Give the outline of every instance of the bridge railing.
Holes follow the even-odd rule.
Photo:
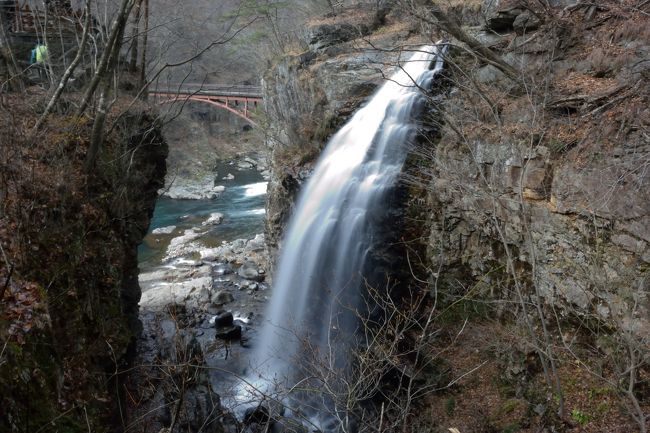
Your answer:
[[[262,98],[262,90],[261,86],[245,85],[231,85],[213,84],[191,83],[182,83],[184,84],[153,87],[150,89],[150,93],[169,94],[180,94],[185,95],[192,94],[214,96],[225,96],[258,98]]]

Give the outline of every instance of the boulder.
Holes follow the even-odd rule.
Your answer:
[[[513,30],[515,21],[519,15],[523,13],[523,10],[517,8],[492,11],[487,17],[485,26],[487,30],[498,32],[507,32]]]
[[[214,321],[216,327],[219,328],[228,327],[233,325],[234,318],[232,313],[228,311],[222,311],[215,316]]]
[[[528,32],[535,30],[539,28],[541,24],[541,22],[539,18],[528,11],[526,11],[516,16],[516,17],[512,24],[513,29],[518,33],[522,34]]]
[[[169,244],[167,250],[165,259],[170,259],[180,257],[192,252],[197,248],[193,245],[193,241],[201,237],[204,234],[197,232],[193,229],[186,229],[183,234],[172,239]]]
[[[487,65],[480,68],[476,73],[476,77],[478,82],[485,84],[489,84],[497,81],[501,79],[506,76],[500,70],[492,65]]]
[[[230,326],[222,327],[217,329],[215,336],[220,339],[225,340],[236,340],[241,338],[242,334],[241,326],[237,325],[232,325]]]
[[[240,267],[237,273],[241,277],[246,279],[260,282],[264,280],[265,276],[265,271],[258,268],[256,264],[252,262],[247,261]]]
[[[207,177],[198,180],[184,179],[179,179],[159,191],[160,194],[173,199],[189,199],[196,200],[213,199],[219,196],[225,189],[225,187],[220,185],[215,185],[215,179],[212,177]]]
[[[233,271],[231,267],[227,264],[223,263],[218,263],[220,264],[216,264],[213,268],[213,272],[217,275],[225,275],[233,273]]]
[[[157,228],[153,230],[152,231],[151,233],[155,235],[166,234],[171,234],[176,228],[175,224],[170,226]]]
[[[189,310],[202,309],[206,304],[209,299],[209,292],[212,288],[212,277],[200,277],[179,282],[171,283],[161,283],[152,287],[143,293],[139,305],[143,310],[160,311],[164,310],[169,305],[186,305]]]
[[[263,251],[265,248],[265,238],[263,234],[257,234],[254,238],[248,241],[247,242],[244,251],[247,252],[252,252]]]
[[[242,160],[237,162],[237,168],[241,170],[250,169],[254,168],[255,166],[254,164],[247,160]]]
[[[222,213],[218,212],[213,212],[215,213],[211,213],[208,219],[202,222],[202,226],[212,225],[216,225],[220,224],[223,220],[224,216]]]
[[[212,304],[219,306],[227,304],[234,301],[234,297],[233,296],[229,291],[224,290],[220,290],[218,291],[212,295],[211,300]]]
[[[369,29],[365,26],[360,26],[358,27],[348,23],[341,23],[339,24],[325,24],[316,26],[311,29],[309,37],[309,48],[314,51],[323,49],[354,39],[367,33]]]

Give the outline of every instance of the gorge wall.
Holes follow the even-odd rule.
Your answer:
[[[120,374],[128,365],[133,338],[139,330],[138,311],[139,298],[137,247],[146,233],[159,188],[164,184],[167,149],[158,124],[152,114],[138,104],[116,122],[114,131],[108,135],[95,169],[87,175],[84,164],[92,123],[53,115],[35,145],[24,146],[24,136],[8,116],[3,117],[2,164],[2,210],[3,228],[0,237],[9,275],[3,275],[3,307],[0,330],[4,344],[2,351],[6,361],[0,370],[1,401],[0,408],[0,430],[21,432],[38,431],[118,431],[121,427],[120,406],[124,401]],[[33,116],[26,105],[13,100],[14,114],[22,118]]]
[[[501,2],[497,9],[488,2],[484,5],[450,9],[448,13],[470,24],[466,31],[521,69],[523,88],[507,78],[496,67],[477,62],[458,49],[449,63],[448,78],[455,89],[443,105],[447,124],[440,137],[432,137],[422,149],[416,149],[417,161],[409,169],[428,198],[414,201],[414,210],[429,221],[421,234],[428,238],[427,268],[435,270],[451,293],[479,283],[484,296],[513,299],[512,272],[521,272],[526,297],[538,295],[567,314],[592,315],[649,338],[647,270],[649,258],[650,206],[646,165],[649,150],[645,128],[647,92],[640,83],[647,75],[647,31],[634,36],[615,27],[625,12],[605,8],[572,9],[559,2],[546,14],[516,6],[515,2]],[[396,46],[404,47],[417,42],[414,17],[398,6],[391,10],[351,10],[313,23],[309,51],[280,60],[264,78],[274,171],[269,188],[267,227],[270,248],[276,248],[297,191],[329,135],[358,107],[382,79],[381,69],[398,63]],[[614,37],[615,43],[606,48],[604,39]]]
[[[586,4],[558,0],[548,3],[517,1],[452,3],[440,8],[461,25],[464,33],[517,69],[511,78],[500,67],[485,60],[454,38],[447,64],[444,101],[433,101],[431,113],[424,118],[423,139],[412,151],[403,179],[408,192],[405,224],[400,235],[409,252],[409,268],[403,271],[430,293],[439,332],[439,353],[451,352],[436,361],[449,366],[445,374],[462,376],[477,365],[487,365],[478,377],[438,384],[445,391],[429,399],[421,417],[430,415],[440,432],[457,425],[460,431],[534,431],[534,425],[561,431],[642,431],[650,405],[648,351],[650,344],[650,284],[648,277],[650,231],[648,93],[650,42],[647,14],[630,2]],[[390,10],[350,8],[311,23],[309,50],[277,61],[264,80],[272,156],[272,174],[267,205],[267,243],[276,251],[298,191],[327,140],[397,64],[400,49],[448,37],[426,6],[410,8],[411,2],[395,2]],[[544,393],[544,377],[556,376],[559,387]]]

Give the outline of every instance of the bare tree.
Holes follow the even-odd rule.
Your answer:
[[[88,38],[92,22],[91,19],[91,4],[90,0],[87,0],[85,8],[85,20],[81,42],[80,43],[75,57],[64,73],[58,85],[44,111],[39,118],[32,131],[32,135],[39,131],[43,125],[46,119],[56,104],[63,93],[67,85],[70,78],[74,73],[77,67],[81,62],[84,56]]]
[[[89,84],[83,96],[77,111],[77,116],[81,116],[86,110],[96,90],[100,83],[115,67],[122,44],[121,36],[123,35],[126,24],[132,8],[136,0],[122,0],[117,14],[113,22],[103,53],[96,71]]]
[[[4,16],[0,18],[0,56],[7,68],[9,74],[9,78],[8,82],[10,86],[15,86],[16,90],[24,91],[24,85],[21,73],[16,63],[7,34],[6,22]],[[3,9],[2,11],[3,15],[6,12]]]

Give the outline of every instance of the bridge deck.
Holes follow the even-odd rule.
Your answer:
[[[261,100],[263,95],[261,86],[243,85],[228,85],[206,84],[184,84],[180,85],[172,85],[164,87],[157,87],[150,90],[150,94],[163,95],[196,95],[222,97],[235,97]]]
[[[154,96],[161,104],[172,103],[179,101],[193,101],[202,102],[217,106],[227,110],[238,116],[242,117],[252,124],[258,126],[251,116],[251,110],[255,110],[263,98],[261,86],[243,85],[228,85],[184,83],[163,87],[158,86],[149,90],[149,95]]]

